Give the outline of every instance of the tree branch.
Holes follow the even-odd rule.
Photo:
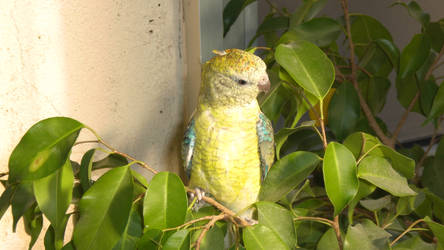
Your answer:
[[[196,242],[196,250],[198,250],[200,249],[200,245],[206,233],[213,227],[216,222],[225,218],[226,216],[226,214],[222,213],[216,216],[212,216],[214,217],[207,223],[202,231],[199,236]]]
[[[410,231],[411,231],[413,227],[419,223],[424,221],[423,219],[419,219],[414,222],[402,233],[394,240],[390,243],[390,247],[392,246],[400,239],[406,234]]]
[[[418,100],[419,100],[420,95],[420,91],[418,88],[418,91],[410,103],[408,107],[399,121],[396,127],[390,140],[390,144],[388,146],[392,147],[393,148],[396,142],[396,141],[401,129],[406,121],[409,114]],[[438,56],[437,56],[427,72],[426,71],[425,80],[428,80],[432,74],[434,70],[435,69],[436,69],[441,58],[444,54],[444,45],[443,45]]]
[[[378,124],[365,100],[361,94],[357,80],[357,72],[358,68],[355,62],[355,57],[354,44],[352,40],[350,24],[350,18],[348,8],[347,0],[341,0],[341,5],[343,9],[346,23],[346,29],[350,50],[351,74],[351,80],[353,85],[356,90],[358,95],[361,108],[368,121],[370,126],[381,140],[385,144],[389,145],[390,140],[384,133]]]

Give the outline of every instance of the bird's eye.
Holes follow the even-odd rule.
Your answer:
[[[239,79],[238,82],[240,85],[244,85],[247,84],[247,81],[242,79]]]

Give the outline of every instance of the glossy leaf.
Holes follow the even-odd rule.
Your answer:
[[[16,187],[15,185],[13,186],[8,186],[3,192],[0,197],[0,220],[9,207],[11,203],[12,198],[15,192]]]
[[[345,137],[353,131],[358,120],[360,116],[360,108],[359,99],[356,91],[353,86],[350,82],[343,82],[336,91],[332,98],[329,106],[328,111],[329,116],[328,125],[335,135],[337,139],[342,141]]]
[[[427,13],[425,13],[416,1],[411,1],[407,4],[408,3],[398,2],[397,2],[392,5],[400,5],[406,8],[410,16],[411,16],[424,26],[427,26],[430,20],[430,15]]]
[[[412,196],[400,197],[396,205],[396,214],[399,215],[408,215],[413,211],[414,211],[425,201],[426,197],[425,192],[414,190],[418,192],[418,195],[414,196]]]
[[[400,51],[392,41],[385,39],[376,39],[374,42],[381,48],[390,60],[390,63],[391,61],[393,67],[397,70],[399,65],[400,55]]]
[[[294,228],[293,221],[290,211],[277,204],[271,202],[261,201],[255,204],[257,209],[259,224],[265,225],[277,235],[280,239],[283,242],[291,249],[296,246],[296,237]]]
[[[153,177],[147,189],[144,200],[143,210],[144,224],[150,228],[162,229],[174,227],[181,225],[184,222],[187,208],[187,197],[183,183],[177,175],[167,172],[160,172]]]
[[[133,181],[131,177],[129,165],[110,170],[97,180],[94,184],[83,196],[79,202],[80,219],[77,223],[73,235],[74,243],[77,249],[111,249],[117,243],[125,229],[129,216],[132,203]]]
[[[327,0],[304,0],[303,2],[295,12],[291,15],[290,22],[290,28],[291,30],[294,26],[298,25],[304,21],[308,21],[314,17],[323,9],[327,2]]]
[[[434,80],[425,80],[419,85],[420,93],[419,102],[421,110],[421,113],[425,115],[426,116],[428,116],[431,110],[433,104],[433,100],[436,95],[438,90],[438,86],[436,84]]]
[[[444,139],[441,139],[436,150],[434,159],[432,164],[428,165],[424,165],[424,170],[421,179],[422,184],[426,187],[432,192],[444,200],[444,192],[443,194],[444,186],[444,167],[443,169],[444,163]]]
[[[439,116],[443,114],[444,112],[444,83],[441,83],[441,84],[437,92],[435,97],[434,97],[432,106],[428,117],[426,121],[424,122],[426,123]]]
[[[430,228],[438,240],[439,244],[441,244],[443,247],[444,245],[444,225],[438,223],[433,221],[433,220],[428,217],[427,216],[424,220]]]
[[[305,129],[312,129],[314,125],[313,123],[304,123],[299,126],[295,128],[283,128],[278,131],[275,135],[276,153],[277,160],[278,159],[280,159],[280,150],[283,145],[286,141],[288,137],[298,131]]]
[[[55,233],[54,228],[50,225],[47,230],[44,237],[44,242],[45,250],[55,250]]]
[[[358,169],[358,174],[359,178],[363,179],[388,192],[396,196],[407,196],[416,195],[416,192],[414,191],[408,186],[406,178],[402,176],[393,169],[390,164],[385,158],[377,156],[371,155],[364,158],[360,163]]]
[[[336,215],[340,213],[343,209],[353,198],[357,192],[359,184],[356,171],[356,162],[351,152],[344,145],[334,142],[329,143],[325,152],[323,164],[323,172],[325,187],[328,196],[334,207],[334,214]]]
[[[250,4],[256,1],[254,0],[230,0],[225,6],[223,12],[223,19],[224,31],[223,35],[225,38],[225,36],[228,32],[239,16],[242,11]]]
[[[189,231],[185,229],[183,229],[176,232],[169,237],[165,243],[165,244],[162,249],[167,250],[186,250],[190,249],[190,240]]]
[[[414,249],[423,250],[434,250],[436,249],[434,244],[424,242],[419,235],[413,236],[415,237],[410,238],[398,243],[398,242],[394,245],[392,249],[395,250],[410,250]]]
[[[222,230],[217,226],[213,226],[206,234],[203,239],[201,243],[200,248],[202,250],[223,250],[224,248],[224,234]],[[200,234],[202,230],[197,230],[194,234],[193,233],[192,242],[195,242]]]
[[[246,227],[243,232],[243,238],[246,249],[250,249],[265,250],[272,249],[276,250],[285,249],[290,249],[271,229],[266,226],[261,224],[257,224],[257,225]]]
[[[389,41],[393,40],[389,32],[379,21],[372,17],[365,15],[355,15],[354,20],[351,26],[351,31],[352,39],[355,44],[369,44],[373,41],[380,39],[385,39]],[[356,53],[360,58],[364,55],[366,48],[359,46],[355,48]]]
[[[287,43],[296,41],[301,40],[306,40],[311,42],[315,44],[320,47],[324,47],[329,46],[332,42],[336,41],[338,37],[342,32],[342,28],[340,24],[335,20],[330,18],[324,17],[319,18],[315,18],[311,20],[298,25],[292,28],[287,32],[283,34],[278,43]]]
[[[381,228],[377,226],[372,222],[368,220],[364,220],[363,222],[350,227],[347,232],[344,243],[344,250],[352,250],[359,249],[372,250],[376,250],[389,249],[388,240],[391,234],[387,232]]]
[[[371,43],[366,47],[368,47],[363,54],[359,62],[358,66],[364,69],[369,73],[358,71],[358,78],[371,76],[377,76],[385,78],[390,74],[394,67],[392,61],[383,49],[375,43]]]
[[[36,242],[39,236],[43,226],[43,218],[41,213],[38,209],[37,206],[32,206],[31,208],[26,211],[23,217],[24,221],[25,232],[29,235],[30,235],[31,239],[28,246],[28,249],[32,249],[32,248]]]
[[[297,234],[298,242],[298,246],[304,249],[315,249],[315,248],[323,235],[330,227],[324,224],[318,223],[320,222],[308,221],[296,221],[295,223]],[[307,215],[306,213],[305,216]]]
[[[424,63],[428,57],[431,46],[430,40],[427,35],[421,34],[416,34],[409,43],[403,50],[400,57],[399,76],[400,78],[404,78],[413,73],[417,71]]]
[[[349,203],[348,208],[348,215],[349,223],[353,225],[353,218],[354,210],[357,205],[360,201],[361,199],[366,197],[375,191],[376,187],[372,184],[364,180],[359,180],[359,186],[357,194],[353,197],[352,201]]]
[[[439,53],[444,44],[444,30],[442,26],[441,26],[439,22],[433,22],[428,25],[427,24],[425,31],[427,35],[431,38],[431,44],[432,48],[434,51]]]
[[[35,180],[46,176],[52,173],[63,165],[67,160],[72,147],[80,131],[85,126],[74,119],[63,117],[56,117],[43,120],[35,124],[27,131],[13,151],[9,160],[9,179],[11,183],[20,180]]]
[[[113,248],[113,250],[129,250],[136,249],[139,239],[142,235],[142,219],[138,211],[138,205],[134,204],[133,203],[130,213],[129,218],[124,231],[121,238]]]
[[[79,176],[81,187],[83,192],[85,192],[89,189],[92,184],[91,178],[91,174],[93,162],[93,159],[96,149],[89,149],[83,156],[81,160],[81,164],[79,172]]]
[[[299,151],[290,154],[277,161],[270,170],[260,189],[259,198],[261,200],[273,201],[274,202],[279,200],[298,185],[312,173],[320,161],[320,159],[316,154],[309,152]]]
[[[104,158],[98,161],[94,162],[93,161],[92,168],[94,170],[106,168],[113,168],[127,165],[128,164],[128,160],[126,158],[121,155],[115,153],[111,153]]]
[[[391,197],[389,194],[378,199],[371,199],[361,200],[360,203],[363,207],[371,211],[378,211],[382,209],[387,207],[390,203],[391,205]]]
[[[333,83],[335,74],[333,65],[326,55],[320,49],[310,42],[301,40],[290,44],[280,44],[277,48],[275,54],[276,60],[290,75],[301,87],[320,99],[322,99],[328,92]]]
[[[54,238],[55,236],[54,244],[58,244],[60,248],[63,246],[63,240],[66,224],[69,217],[65,214],[71,202],[74,183],[74,177],[70,161],[68,159],[63,167],[46,177],[34,181],[33,184],[34,195],[40,209],[48,220],[50,221],[54,231]]]
[[[13,218],[13,232],[15,232],[17,223],[19,220],[24,214],[35,202],[35,200],[32,189],[32,182],[23,182],[19,184],[18,184],[11,201],[11,205]]]
[[[157,249],[160,243],[163,234],[162,230],[156,229],[147,229],[144,233],[140,239],[137,244],[137,249]]]
[[[416,75],[410,75],[405,78],[401,79],[402,78],[397,78],[396,80],[397,98],[400,104],[405,108],[407,108],[410,104],[412,100],[419,90],[418,89],[418,84],[419,84],[415,76]],[[413,112],[421,113],[421,110],[419,102],[416,102],[412,109],[410,110]]]
[[[319,241],[317,245],[316,250],[339,250],[339,247],[337,239],[336,234],[333,228],[329,228],[324,234]]]
[[[379,77],[373,77],[367,78],[359,82],[360,90],[362,94],[373,114],[377,114],[382,111],[386,101],[388,91],[390,87],[391,83],[387,78]]]

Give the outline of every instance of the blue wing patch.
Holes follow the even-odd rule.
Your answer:
[[[268,172],[274,161],[275,151],[274,138],[273,129],[270,120],[261,112],[259,115],[259,119],[256,126],[257,130],[258,139],[259,145],[258,149],[259,151],[261,166],[261,172],[262,180],[264,180]]]
[[[181,154],[184,168],[185,168],[185,172],[188,178],[190,179],[191,175],[192,163],[193,153],[196,139],[195,126],[194,128],[195,123],[194,118],[193,116],[187,127],[184,136],[182,143],[182,150]]]

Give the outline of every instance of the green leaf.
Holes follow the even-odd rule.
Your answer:
[[[342,140],[349,134],[353,131],[358,120],[360,116],[360,108],[359,99],[355,89],[350,82],[343,82],[335,92],[331,100],[330,104],[328,108],[328,125],[338,140]]]
[[[151,181],[147,189],[144,200],[143,210],[144,224],[150,228],[164,229],[178,226],[184,223],[187,206],[187,197],[183,183],[177,175],[167,172],[162,172],[155,175]]]
[[[296,237],[294,228],[293,221],[290,211],[277,204],[271,202],[261,201],[256,203],[256,207],[258,212],[258,217],[259,223],[266,226],[277,235],[281,241],[285,243],[292,250],[296,245]]]
[[[376,43],[370,43],[364,53],[359,62],[358,66],[367,70],[370,74],[364,72],[358,71],[358,78],[361,78],[363,76],[368,77],[368,75],[384,77],[385,79],[390,74],[393,69],[393,64],[391,60],[384,50],[379,47]]]
[[[115,153],[111,153],[104,158],[98,161],[94,162],[93,161],[92,169],[94,170],[106,168],[113,168],[127,165],[128,164],[128,160],[124,157],[120,155]]]
[[[390,60],[390,61],[395,69],[398,70],[399,63],[400,57],[400,51],[392,41],[385,39],[376,39],[374,42],[381,48]]]
[[[434,80],[425,80],[419,85],[420,93],[419,102],[421,110],[421,113],[427,116],[430,112],[433,104],[433,100],[436,95],[438,90],[438,86],[436,84]]]
[[[299,151],[290,154],[277,161],[271,168],[264,182],[261,186],[259,197],[260,200],[265,200],[274,202],[279,200],[308,177],[316,167],[320,161],[320,159],[315,153]]]
[[[279,31],[288,29],[289,25],[289,18],[284,16],[276,16],[272,13],[265,17],[263,22],[260,25],[257,30],[256,34],[249,43],[247,47],[251,47],[253,43],[259,36],[264,35],[265,42],[268,47],[274,47],[275,42],[277,41],[279,37],[278,38],[277,32]]]
[[[337,239],[336,234],[333,228],[329,228],[324,234],[319,241],[317,246],[316,249],[317,250],[339,250],[339,247]]]
[[[433,164],[428,165],[424,165],[424,170],[421,179],[422,184],[439,197],[444,199],[444,192],[443,194],[444,186],[444,167],[443,169],[444,163],[444,139],[441,139],[436,150],[434,159],[433,160]]]
[[[358,249],[367,250],[376,250],[389,249],[388,240],[391,234],[387,232],[381,228],[377,226],[372,222],[366,219],[362,223],[349,227],[344,243],[344,250],[354,250]]]
[[[34,181],[33,186],[34,194],[39,207],[43,213],[51,223],[57,233],[57,231],[62,229],[61,226],[64,226],[65,217],[65,213],[72,199],[72,191],[74,182],[74,178],[70,162],[68,159],[62,168],[58,169],[57,171],[50,175],[41,179]]]
[[[284,242],[280,239],[276,233],[266,226],[261,224],[258,224],[253,226],[245,228],[243,232],[243,238],[246,249],[254,249],[261,250],[259,249],[265,250],[272,249],[276,250],[281,249],[289,249]]]
[[[417,71],[424,63],[428,57],[431,46],[430,40],[428,36],[423,34],[416,34],[410,42],[403,50],[400,57],[399,76],[400,78],[404,78],[413,73]]]
[[[94,184],[83,196],[79,202],[79,206],[80,218],[76,225],[73,235],[74,243],[77,249],[111,249],[117,243],[125,229],[129,216],[132,203],[133,183],[130,172],[130,166],[125,166],[110,170],[97,180]]]
[[[186,250],[190,249],[190,237],[189,232],[187,229],[183,229],[176,232],[169,237],[166,242],[162,249],[167,250]]]
[[[10,185],[12,186],[8,186],[3,192],[0,197],[0,221],[2,217],[7,210],[9,206],[11,203],[12,198],[15,192],[16,186],[14,185]]]
[[[361,45],[369,44],[373,41],[380,39],[385,39],[389,41],[393,41],[391,34],[389,32],[379,21],[372,17],[365,15],[358,14],[360,15],[354,15],[354,20],[351,26],[351,31],[352,39],[355,44],[363,44]],[[360,59],[364,55],[366,48],[358,45],[355,49],[356,53]]]
[[[323,172],[325,187],[327,195],[334,206],[334,216],[338,215],[353,198],[357,192],[359,183],[356,172],[356,162],[351,152],[342,144],[335,142],[330,142],[327,147],[325,152],[323,164]]]
[[[333,65],[326,55],[317,47],[313,44],[307,41],[301,40],[290,44],[280,44],[277,48],[275,54],[276,61],[280,64],[301,87],[315,96],[320,99],[324,98],[333,84],[335,74]]]
[[[391,197],[389,194],[378,199],[371,199],[361,200],[360,203],[363,207],[371,211],[378,211],[382,209],[382,208],[386,208],[390,203],[391,205]]]
[[[408,186],[406,178],[402,176],[393,169],[390,164],[385,158],[378,156],[371,155],[364,158],[360,163],[358,169],[358,174],[359,178],[363,179],[388,192],[393,195],[401,197],[406,196],[416,195],[416,192],[414,191]]]
[[[400,104],[405,108],[407,108],[410,104],[412,100],[419,90],[418,87],[419,83],[415,75],[410,75],[405,78],[401,79],[402,78],[397,78],[396,80],[397,98]],[[421,110],[419,102],[416,102],[412,109],[411,108],[412,112],[422,113],[421,112]]]
[[[384,107],[387,96],[387,94],[391,84],[387,78],[379,77],[372,77],[370,78],[366,78],[360,81],[359,82],[360,90],[363,96],[371,110],[373,114],[377,114],[382,111],[383,107]]]
[[[282,109],[287,102],[287,95],[285,91],[285,88],[281,86],[281,83],[273,88],[272,89],[264,99],[261,103],[261,109],[264,114],[272,121],[276,122],[280,115]]]
[[[34,205],[26,211],[23,217],[24,218],[24,222],[25,232],[32,237],[28,246],[28,249],[31,250],[34,245],[36,242],[40,234],[43,224],[43,220],[42,213],[41,213],[36,205]]]
[[[432,106],[428,117],[424,124],[428,123],[428,122],[437,117],[438,117],[444,113],[444,83],[441,83],[435,97],[434,97]]]
[[[376,186],[363,180],[359,180],[359,186],[358,191],[357,193],[349,204],[348,207],[348,215],[349,223],[353,225],[353,218],[354,210],[357,205],[360,201],[361,199],[366,197],[375,191],[376,187]]]
[[[230,0],[225,6],[223,12],[223,19],[224,31],[223,35],[225,38],[225,36],[228,32],[239,16],[242,11],[250,4],[256,1],[254,0]]]
[[[324,224],[318,223],[320,222],[308,221],[296,221],[295,223],[297,234],[298,242],[298,246],[307,249],[315,249],[319,242],[321,238],[324,234],[330,227]]]
[[[137,249],[158,249],[158,248],[160,245],[161,237],[163,236],[163,232],[161,230],[157,229],[148,229],[143,235],[140,239],[137,244]]]
[[[401,215],[408,215],[413,211],[414,211],[425,201],[426,197],[425,193],[417,190],[418,194],[419,195],[413,196],[400,197],[396,205],[396,214]]]
[[[224,234],[222,230],[216,225],[211,228],[205,235],[201,243],[200,248],[202,250],[223,250],[224,248]],[[202,231],[203,230],[198,230],[193,234],[192,241],[193,242],[195,242]]]
[[[89,149],[83,156],[81,160],[81,164],[79,173],[79,177],[81,186],[83,192],[85,192],[89,189],[92,184],[91,177],[91,172],[93,163],[93,159],[96,149]]]
[[[329,46],[332,42],[336,41],[338,37],[342,31],[342,26],[335,20],[330,18],[324,17],[319,18],[315,18],[311,20],[298,25],[292,28],[287,32],[282,35],[278,43],[287,43],[296,41],[301,40],[306,40],[311,42],[315,44],[320,47],[325,47]]]
[[[431,22],[433,23],[429,23],[426,27],[425,32],[431,39],[431,44],[432,48],[435,52],[439,53],[444,44],[444,32],[443,28],[440,24],[439,22]]]
[[[395,250],[410,250],[414,249],[427,250],[435,250],[435,245],[433,244],[427,243],[423,241],[419,235],[415,235],[417,236],[412,237],[394,245],[392,249]]]
[[[429,23],[430,19],[430,15],[429,14],[424,12],[421,7],[420,7],[416,1],[411,1],[407,4],[402,2],[397,2],[393,4],[392,5],[392,6],[396,5],[400,5],[404,7],[408,10],[409,15],[415,19],[419,22],[425,27]]]
[[[128,221],[124,231],[121,238],[113,248],[113,250],[129,250],[136,249],[139,239],[142,235],[142,219],[138,211],[138,205],[133,203],[130,213]]]
[[[300,7],[291,15],[290,20],[290,28],[291,30],[294,26],[298,25],[304,21],[308,21],[314,17],[323,9],[327,2],[327,0],[304,0]]]
[[[394,169],[403,175],[408,178],[412,178],[415,173],[415,161],[407,157],[384,145],[375,137],[371,135],[364,133],[360,132],[356,132],[348,136],[344,142],[344,145],[352,152],[356,159],[365,154],[384,157],[388,159]]]
[[[35,202],[35,200],[32,189],[32,182],[23,182],[19,184],[18,184],[12,198],[11,203],[13,219],[13,232],[15,232],[17,223],[19,220],[29,208],[31,208]]]
[[[45,250],[55,250],[55,233],[54,228],[50,225],[47,230],[44,237],[44,242]]]
[[[438,223],[433,221],[433,220],[428,217],[425,217],[424,220],[430,228],[438,240],[439,244],[441,244],[443,247],[444,245],[444,225]]]
[[[299,126],[295,128],[283,128],[278,131],[274,136],[276,148],[276,154],[278,161],[280,158],[280,150],[281,148],[287,140],[289,136],[293,134],[298,131],[306,129],[313,129],[314,125],[313,121],[308,123],[304,123]]]
[[[74,119],[63,117],[56,117],[43,120],[35,124],[27,131],[13,151],[9,160],[9,181],[12,183],[21,180],[35,180],[46,176],[52,173],[63,165],[67,160],[72,147],[80,131],[85,126]]]

